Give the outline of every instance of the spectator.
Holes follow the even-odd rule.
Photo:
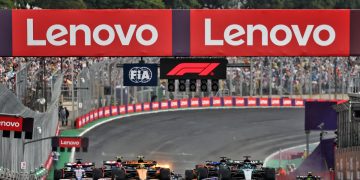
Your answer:
[[[64,108],[61,108],[59,113],[60,119],[62,123],[62,126],[66,126],[65,125],[67,126],[67,117],[66,108],[62,107]]]
[[[69,112],[67,108],[68,107],[65,107],[66,115],[66,127],[68,124],[67,125],[69,117]]]
[[[58,151],[53,151],[52,154],[53,162],[53,166],[56,170],[58,162],[59,161],[60,153],[56,152]]]

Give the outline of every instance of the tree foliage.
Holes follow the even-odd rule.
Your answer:
[[[0,9],[3,9],[12,8],[14,4],[13,3],[11,0],[0,0]]]
[[[241,4],[243,5],[242,8],[253,9],[328,9],[349,8],[353,9],[356,8],[360,8],[360,0],[269,0],[265,1],[263,0],[240,0]]]
[[[165,6],[162,0],[84,0],[88,8],[97,9],[108,9],[127,8],[132,8],[147,9],[151,9],[164,8]]]
[[[112,9],[123,8],[154,9],[168,8],[177,9],[203,8],[214,9],[232,8],[255,9],[328,9],[347,8],[356,9],[360,8],[360,0],[0,0],[0,8],[9,8],[14,6],[15,3],[16,8],[26,8],[27,3],[28,4],[42,8],[48,8],[52,9],[57,8],[62,9],[66,8],[73,9],[83,8],[94,9]]]
[[[28,4],[30,4],[32,6],[38,7],[46,9],[83,9],[88,8],[83,0],[34,0]]]

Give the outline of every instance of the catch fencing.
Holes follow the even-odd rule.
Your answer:
[[[0,179],[4,178],[5,179],[11,178],[18,179],[35,179],[35,172],[44,167],[48,160],[51,149],[51,140],[46,140],[27,144],[23,146],[28,140],[14,138],[13,132],[12,131],[9,138],[0,138]],[[30,117],[34,118],[34,123],[33,140],[54,136],[56,132],[58,124],[58,113],[59,99],[61,92],[61,87],[63,79],[63,75],[57,73],[52,76],[49,83],[51,87],[51,90],[48,94],[47,103],[47,110],[43,113],[36,111],[34,111],[23,105],[21,101],[17,98],[15,94],[6,87],[0,84],[0,112],[4,114],[15,114],[24,117]],[[26,162],[26,169],[21,169],[20,162]],[[40,101],[36,102],[41,104],[38,106],[44,106]]]
[[[308,57],[300,58],[278,57],[228,57],[229,64],[245,64],[249,67],[227,67],[227,80],[219,80],[219,90],[216,92],[210,92],[210,82],[207,93],[200,91],[200,82],[197,82],[197,92],[191,92],[188,90],[182,93],[178,88],[178,81],[175,81],[175,91],[171,92],[167,91],[167,80],[158,80],[158,86],[152,87],[137,87],[123,86],[123,73],[122,64],[129,63],[139,63],[141,57],[126,57],[124,58],[111,58],[110,60],[102,61],[82,70],[77,78],[76,83],[74,103],[76,111],[74,117],[81,116],[93,109],[111,105],[124,105],[176,99],[191,98],[216,97],[234,96],[245,97],[292,98],[313,99],[347,99],[346,93],[356,90],[359,86],[359,81],[355,79],[359,77],[359,65],[347,65],[348,60],[337,57],[312,58]],[[143,59],[145,63],[153,63],[158,64],[160,59],[156,57],[148,57]],[[106,88],[109,87],[108,93]]]

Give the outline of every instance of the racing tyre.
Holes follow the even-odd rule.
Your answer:
[[[201,180],[207,178],[208,178],[208,169],[203,167],[201,167],[197,169],[197,180]]]
[[[110,179],[115,180],[125,180],[126,178],[125,173],[123,169],[113,169],[111,173],[113,175],[111,176],[112,178]]]
[[[194,170],[185,170],[185,180],[191,180],[195,178],[193,171]]]
[[[273,168],[266,168],[264,169],[265,173],[265,180],[275,180],[276,176],[275,169]]]
[[[94,169],[93,172],[93,178],[94,180],[98,180],[98,179],[102,178],[102,171],[99,169]]]
[[[222,180],[231,180],[231,171],[229,169],[225,168],[220,168],[218,173],[219,175],[219,179]]]
[[[56,169],[55,168],[54,175],[54,180],[60,180],[62,177],[62,170]]]
[[[160,168],[160,178],[158,179],[163,180],[170,180],[171,178],[171,174],[170,169],[166,168],[162,168],[161,170]]]

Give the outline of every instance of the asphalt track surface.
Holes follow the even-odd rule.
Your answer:
[[[75,158],[81,158],[85,161],[90,161],[95,162],[97,166],[101,166],[103,160],[112,160],[117,156],[121,155],[126,159],[136,159],[136,156],[143,155],[147,159],[157,160],[161,164],[169,164],[175,172],[183,174],[185,169],[190,169],[206,160],[218,160],[220,156],[225,156],[234,159],[241,159],[245,155],[249,155],[253,157],[252,159],[264,160],[267,156],[281,148],[285,148],[301,144],[305,144],[304,121],[304,109],[294,108],[263,108],[259,109],[227,109],[195,110],[157,113],[153,114],[141,115],[119,119],[102,125],[83,135],[90,138],[89,152],[85,153],[76,153]],[[311,142],[317,141],[318,136],[312,135]]]

